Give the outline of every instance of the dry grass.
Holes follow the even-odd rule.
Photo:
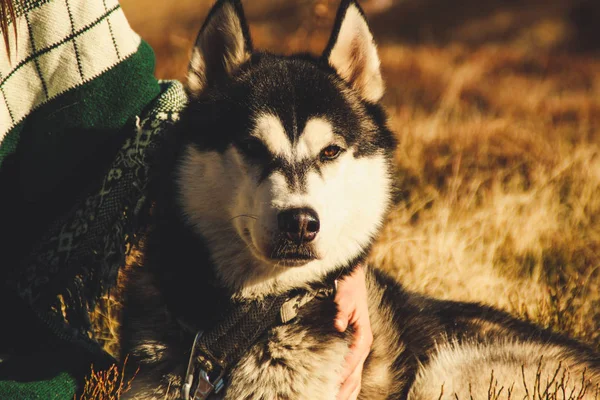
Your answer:
[[[544,371],[543,356],[538,361],[534,377],[528,379],[525,366],[521,367],[522,380],[508,384],[501,384],[492,370],[490,374],[489,385],[487,389],[487,400],[596,400],[600,399],[600,386],[590,383],[585,370],[581,374],[571,375],[568,370],[560,365],[554,370]],[[477,399],[469,384],[469,400]],[[439,400],[444,399],[444,384],[440,389]],[[458,396],[454,394],[453,398],[459,400]]]
[[[372,263],[386,269],[410,289],[444,298],[477,301],[496,306],[584,340],[600,349],[600,57],[589,50],[600,35],[597,24],[600,8],[592,1],[563,0],[514,2],[463,0],[459,3],[436,0],[371,0],[362,2],[373,24],[388,88],[385,101],[400,144],[396,156],[400,197],[371,256]],[[324,47],[338,0],[257,1],[245,2],[256,47],[284,53],[300,50],[318,52]],[[142,0],[122,0],[123,6],[134,28],[156,49],[158,77],[183,78],[192,41],[211,2],[192,0],[159,3],[150,8]],[[104,331],[115,328],[109,317],[102,323]]]
[[[524,387],[527,391],[524,396],[515,396],[514,391],[515,385],[507,386],[499,385],[492,372],[486,400],[588,400],[596,400],[600,398],[600,387],[592,388],[586,387],[584,382],[578,382],[581,386],[573,388],[568,385],[574,383],[564,375],[557,380],[553,380],[549,383],[541,382],[539,374],[531,385],[532,385],[530,393],[527,383],[523,382]],[[438,400],[442,400],[444,395],[444,387],[442,386]],[[475,400],[476,398],[470,392],[468,400]],[[459,397],[455,394],[452,398],[459,400]]]
[[[128,378],[127,379],[124,372],[126,368],[127,357],[121,366],[113,365],[107,370],[95,371],[93,365],[91,368],[91,373],[85,380],[84,386],[80,395],[79,400],[118,400],[128,391],[135,376]]]
[[[371,258],[374,263],[384,267],[410,288],[444,298],[479,301],[492,304],[600,345],[599,287],[600,247],[600,153],[598,133],[600,126],[600,61],[591,58],[532,52],[509,47],[489,46],[467,51],[458,45],[445,48],[384,46],[381,50],[385,71],[394,78],[387,101],[391,104],[392,124],[400,139],[397,159],[402,200],[391,216]],[[409,87],[402,86],[402,81],[411,82]]]

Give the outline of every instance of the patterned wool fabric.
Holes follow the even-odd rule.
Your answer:
[[[0,310],[6,323],[0,339],[0,398],[73,398],[82,377],[89,372],[89,362],[108,363],[113,359],[102,351],[91,330],[89,315],[98,298],[114,287],[119,267],[123,265],[127,247],[135,238],[148,205],[146,190],[152,167],[152,155],[186,103],[186,97],[180,82],[158,82],[154,77],[154,56],[151,48],[131,30],[118,3],[113,0],[27,0],[16,2],[16,20],[9,22],[10,54],[0,45],[0,232],[2,236],[0,261]],[[16,25],[17,37],[12,33]]]

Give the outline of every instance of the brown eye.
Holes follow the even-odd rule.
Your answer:
[[[332,160],[336,158],[341,154],[342,150],[339,146],[335,145],[330,145],[325,148],[321,151],[320,156],[321,161],[325,161]]]

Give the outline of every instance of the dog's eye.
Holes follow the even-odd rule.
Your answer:
[[[325,148],[321,151],[320,156],[321,161],[325,161],[332,160],[336,158],[341,154],[343,150],[339,146],[335,145],[330,145]]]
[[[260,140],[254,138],[250,138],[241,142],[238,147],[244,152],[247,156],[255,158],[261,157],[267,153],[267,149]]]

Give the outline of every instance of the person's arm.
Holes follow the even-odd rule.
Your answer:
[[[368,310],[364,267],[358,266],[351,274],[339,282],[335,300],[338,307],[338,312],[335,322],[335,327],[340,331],[345,331],[349,325],[352,325],[355,331],[350,353],[346,359],[346,366],[341,378],[342,383],[337,400],[352,400],[356,399],[360,391],[363,366],[370,350],[373,339]]]

